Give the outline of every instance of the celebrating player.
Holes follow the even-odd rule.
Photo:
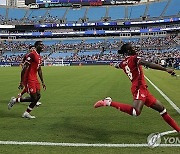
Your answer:
[[[175,74],[173,70],[165,68],[157,64],[151,63],[137,56],[135,49],[130,43],[126,43],[128,44],[124,44],[118,52],[120,54],[124,54],[125,58],[122,62],[115,65],[116,68],[120,68],[124,70],[124,71],[131,81],[132,83],[131,90],[133,97],[134,101],[132,106],[130,105],[112,101],[113,100],[109,97],[99,101],[93,106],[96,108],[105,106],[109,106],[114,107],[120,110],[121,111],[133,116],[139,116],[141,113],[143,106],[145,105],[159,112],[163,119],[173,128],[178,132],[180,132],[180,128],[177,123],[173,120],[167,112],[164,106],[148,91],[147,87],[148,87],[145,81],[143,72],[142,67],[142,65],[146,66],[150,68],[158,70],[165,71],[171,74]]]
[[[33,109],[34,107],[37,103],[41,96],[40,93],[40,84],[37,77],[37,72],[39,76],[43,87],[45,91],[46,87],[44,83],[41,67],[41,61],[40,52],[42,52],[44,47],[42,41],[36,41],[34,45],[36,49],[37,50],[34,50],[30,53],[27,56],[21,72],[21,79],[19,87],[21,90],[24,86],[24,83],[26,84],[25,87],[30,95],[30,97],[22,98],[16,98],[12,97],[8,105],[8,108],[11,109],[13,105],[17,102],[31,102],[27,109],[23,114],[22,116],[23,118],[27,118],[31,119],[36,117],[35,116],[31,116],[30,113]],[[24,82],[25,80],[27,82]]]

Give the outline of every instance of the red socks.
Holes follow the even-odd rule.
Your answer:
[[[173,128],[178,132],[180,132],[180,128],[176,122],[175,123],[175,119],[174,121],[166,111],[165,113],[161,115],[166,122]]]
[[[114,107],[118,109],[123,112],[128,113],[126,114],[132,115],[133,107],[131,105],[119,103],[117,102],[111,102],[110,106]]]
[[[131,105],[119,103],[117,102],[111,102],[110,106],[114,107],[120,110],[121,111],[126,113],[130,115],[133,115],[133,107]],[[164,120],[174,129],[178,132],[180,132],[180,128],[177,123],[176,123],[174,119],[173,120],[167,112],[166,113],[166,108],[163,112],[162,110],[162,113],[160,113]]]

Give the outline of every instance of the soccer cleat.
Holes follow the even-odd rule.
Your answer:
[[[36,105],[37,107],[41,105],[42,103],[41,102],[37,102]]]
[[[101,106],[106,106],[106,104],[104,100],[99,100],[99,101],[95,103],[94,108],[103,107]]]
[[[99,100],[99,101],[95,103],[94,107],[96,108],[106,106],[110,106],[110,105],[112,101],[113,100],[109,97],[108,97],[103,100]]]
[[[26,111],[25,111],[22,116],[22,118],[35,119],[35,116],[30,115],[30,113],[29,113]]]
[[[11,98],[8,104],[8,109],[10,110],[16,102],[15,98],[16,99],[15,97],[11,97]]]

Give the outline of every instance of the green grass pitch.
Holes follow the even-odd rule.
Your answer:
[[[132,98],[130,90],[130,82],[124,73],[120,70],[115,69],[111,66],[72,66],[70,67],[42,67],[45,82],[47,87],[46,91],[41,91],[42,96],[41,98],[42,106],[36,108],[32,111],[32,115],[36,115],[36,119],[28,120],[20,117],[27,107],[27,104],[17,104],[9,111],[7,107],[9,100],[12,96],[16,96],[19,92],[17,88],[20,80],[20,67],[0,68],[0,141],[23,141],[67,143],[100,143],[119,144],[124,143],[128,144],[147,143],[146,140],[148,135],[155,132],[162,132],[172,130],[162,119],[158,113],[144,106],[142,113],[138,118],[132,117],[113,108],[107,107],[95,109],[92,107],[96,101],[109,96],[114,100],[119,102],[131,104],[132,102]],[[0,145],[0,153],[18,153],[42,153],[97,153],[163,153],[180,153],[180,147],[171,147],[167,148],[161,147],[150,149],[152,148],[131,148],[83,147],[69,147],[47,146],[13,145]],[[148,69],[144,71],[146,76],[158,87],[180,108],[180,79],[173,78],[165,72],[156,71]],[[163,103],[172,117],[180,124],[180,116],[164,98],[148,83],[150,92]],[[176,74],[180,74],[179,70]]]

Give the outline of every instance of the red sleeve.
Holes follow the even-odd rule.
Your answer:
[[[34,55],[35,54],[31,53],[27,55],[25,62],[31,64],[34,60]]]

